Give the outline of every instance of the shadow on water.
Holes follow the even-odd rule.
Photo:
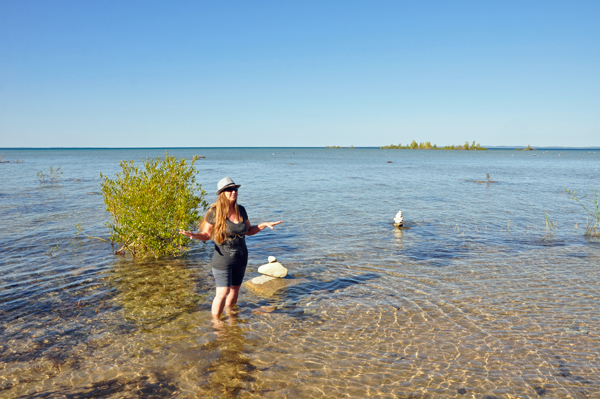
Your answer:
[[[177,386],[170,382],[168,374],[156,373],[152,377],[146,376],[142,376],[131,379],[119,378],[96,382],[84,387],[72,390],[68,388],[64,390],[48,391],[18,397],[21,398],[45,398],[62,397],[71,399],[80,398],[96,398],[117,395],[117,397],[170,397],[176,394],[178,390]]]
[[[458,240],[451,240],[441,241],[432,237],[426,246],[402,246],[402,249],[397,253],[398,259],[406,258],[413,262],[424,263],[430,266],[442,267],[451,265],[453,261],[466,258],[472,253],[473,249],[471,243],[464,239]]]
[[[333,292],[346,289],[351,286],[364,283],[370,280],[378,279],[380,275],[376,273],[365,273],[365,274],[349,277],[345,277],[323,282],[313,281],[288,288],[280,293],[275,293],[272,300],[281,300],[298,299],[303,296],[308,295],[316,291],[324,291]]]
[[[353,286],[366,283],[366,282],[380,278],[380,274],[374,273],[365,273],[365,274],[349,277],[338,278],[330,281],[311,281],[281,290],[275,293],[272,297],[256,302],[256,308],[273,306],[296,317],[305,317],[304,302],[316,294],[329,296],[334,295]]]

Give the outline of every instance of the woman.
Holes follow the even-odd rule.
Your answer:
[[[212,269],[216,284],[216,294],[212,304],[212,316],[219,319],[224,309],[229,314],[237,302],[240,287],[242,283],[248,260],[248,252],[245,241],[245,236],[250,236],[256,234],[267,227],[272,228],[283,221],[261,223],[255,226],[251,225],[244,207],[237,204],[238,189],[241,185],[236,185],[228,176],[218,181],[217,202],[210,207],[202,224],[202,232],[194,233],[182,230],[179,233],[191,238],[206,241],[212,239],[215,245],[212,263]]]

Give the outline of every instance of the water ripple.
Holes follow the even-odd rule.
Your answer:
[[[567,151],[558,164],[552,153],[533,158],[507,151],[474,152],[295,149],[191,149],[169,151],[177,156],[205,155],[198,178],[208,188],[211,203],[214,183],[227,174],[242,185],[239,201],[247,207],[251,222],[284,219],[276,229],[248,238],[250,257],[247,278],[258,276],[257,269],[272,254],[296,277],[306,281],[265,299],[242,288],[239,314],[213,324],[209,312],[214,288],[210,267],[211,244],[194,243],[185,258],[143,261],[117,257],[109,244],[77,235],[76,224],[92,235],[106,237],[106,215],[100,192],[98,173],[116,173],[119,160],[163,156],[164,150],[13,150],[9,157],[28,160],[3,176],[0,208],[5,224],[0,240],[0,397],[388,397],[596,397],[600,395],[600,367],[596,353],[600,343],[600,317],[596,311],[600,285],[600,243],[583,237],[584,213],[563,194],[563,187],[585,187],[597,177],[600,154]],[[40,185],[35,178],[38,169],[61,166],[65,176],[59,185]],[[399,209],[405,214],[407,230],[394,229],[391,219]],[[499,184],[476,184],[489,172]],[[546,229],[546,210],[557,227],[556,232]]]

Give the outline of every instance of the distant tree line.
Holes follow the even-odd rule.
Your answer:
[[[454,145],[439,147],[435,144],[432,145],[430,141],[422,142],[418,143],[413,139],[412,143],[405,146],[402,146],[400,143],[397,145],[392,144],[387,146],[381,146],[380,149],[414,149],[437,150],[488,150],[484,147],[474,141],[470,144],[467,140],[463,145]]]
[[[529,145],[523,149],[519,148],[514,149],[517,150],[521,150],[525,151],[538,150],[535,148],[531,148],[531,146]]]

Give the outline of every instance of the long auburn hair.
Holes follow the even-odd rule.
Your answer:
[[[229,206],[229,201],[223,192],[221,192],[218,197],[216,203],[210,205],[210,209],[208,210],[207,215],[211,212],[215,212],[214,216],[215,222],[212,230],[211,237],[212,240],[219,245],[221,245],[227,240],[226,223]],[[233,206],[236,215],[239,222],[242,220],[236,200]],[[207,218],[205,217],[202,223],[203,228]]]

